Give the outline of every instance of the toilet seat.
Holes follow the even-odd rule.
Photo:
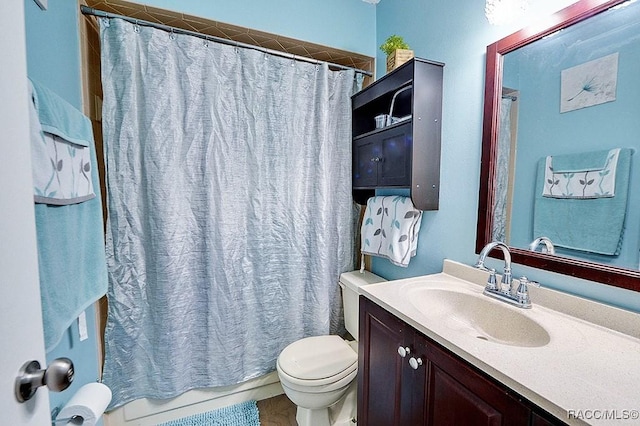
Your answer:
[[[302,386],[306,388],[326,385],[336,383],[349,376],[354,377],[357,371],[357,354],[348,343],[339,336],[328,335],[326,336],[315,336],[302,339],[292,343],[283,350],[278,358],[277,365],[279,372],[286,376],[286,380],[291,384]]]

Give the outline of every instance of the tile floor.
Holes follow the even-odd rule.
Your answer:
[[[296,406],[284,395],[281,395],[263,400],[257,402],[259,412],[260,426],[297,426],[297,423],[295,419],[296,413]]]

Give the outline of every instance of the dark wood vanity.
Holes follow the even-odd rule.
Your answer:
[[[443,347],[365,297],[360,296],[358,388],[358,424],[363,426],[422,425],[502,425],[507,426],[530,425],[540,426],[565,424]],[[405,356],[400,355],[398,348],[403,348]]]

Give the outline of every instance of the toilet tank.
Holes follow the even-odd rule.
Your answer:
[[[342,290],[342,295],[344,315],[345,326],[348,332],[358,341],[359,302],[360,288],[366,285],[378,283],[386,281],[385,279],[367,271],[362,272],[358,271],[341,273],[339,283]]]

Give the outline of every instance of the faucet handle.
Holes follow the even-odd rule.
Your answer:
[[[490,268],[492,269],[489,269],[489,276],[487,280],[486,287],[487,290],[493,290],[493,291],[497,290],[496,272],[494,268]]]
[[[525,284],[525,288],[528,285],[533,285],[533,286],[538,288],[540,287],[540,283],[532,280],[530,280],[525,276],[521,276],[519,279],[520,286],[521,285]]]
[[[520,303],[525,304],[530,304],[530,300],[528,288],[528,285],[532,285],[539,288],[540,286],[539,282],[529,280],[526,276],[522,276],[519,280],[519,285],[517,289],[516,295]]]

